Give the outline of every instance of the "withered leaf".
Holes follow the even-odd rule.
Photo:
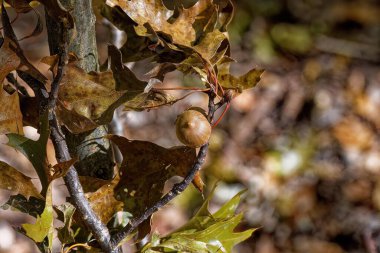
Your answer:
[[[108,0],[103,8],[102,15],[112,22],[118,28],[125,31],[128,38],[126,42],[121,48],[124,62],[135,61],[154,56],[154,60],[158,62],[166,62],[179,63],[184,60],[189,56],[195,53],[201,54],[207,60],[216,53],[216,50],[221,46],[223,41],[227,41],[222,46],[227,46],[228,42],[224,33],[225,28],[232,16],[233,10],[230,0],[219,1],[203,0],[186,2],[182,1],[168,1],[152,0],[142,3],[138,1],[112,0]]]
[[[77,156],[67,161],[61,162],[58,163],[53,166],[49,167],[51,168],[50,173],[50,180],[53,180],[60,177],[64,177],[71,166],[75,164],[78,160]]]
[[[223,68],[219,70],[218,76],[218,80],[222,87],[226,89],[233,89],[239,91],[237,92],[242,92],[243,90],[248,89],[255,87],[260,80],[261,78],[261,74],[265,71],[261,69],[252,69],[245,74],[238,77],[235,76],[229,73],[229,68],[223,69]],[[229,63],[224,63],[226,64],[220,64],[224,67],[223,65],[225,65],[229,67]]]
[[[110,58],[110,70],[102,72],[93,72],[87,73],[76,65],[75,62],[70,62],[66,67],[66,71],[61,81],[61,85],[57,103],[57,112],[58,118],[71,132],[78,133],[90,130],[99,125],[103,125],[109,123],[112,119],[113,111],[123,103],[128,110],[140,110],[156,108],[163,105],[172,104],[179,100],[161,92],[152,90],[145,91],[148,82],[139,80],[131,70],[122,63],[121,52],[114,46],[110,45],[108,49]],[[54,57],[43,58],[42,62],[52,65],[50,69],[54,70],[54,65],[56,62]]]
[[[112,183],[111,182],[110,180],[106,180],[89,176],[80,176],[79,179],[85,193],[94,192],[104,185]]]
[[[0,84],[0,134],[12,133],[23,134],[22,114],[20,109],[18,93],[16,92],[11,95],[7,95],[7,94],[3,89],[2,84]]]
[[[141,36],[150,35],[144,26],[147,22],[152,27],[154,31],[162,33],[169,37],[175,43],[186,46],[191,46],[191,44],[196,38],[196,33],[193,27],[193,25],[198,15],[209,8],[217,8],[213,5],[211,0],[201,0],[191,7],[190,8],[181,10],[175,18],[172,18],[175,13],[165,7],[161,0],[148,0],[143,2],[136,0],[129,1],[119,0],[109,0],[106,2],[110,7],[119,6],[127,13],[130,18],[138,24],[136,27],[136,32]]]
[[[46,81],[46,77],[40,73],[40,71],[31,64],[24,55],[17,38],[10,23],[10,21],[7,12],[5,8],[1,8],[1,18],[5,37],[13,42],[9,45],[9,49],[10,49],[16,54],[20,61],[18,66],[17,69],[22,70],[28,73],[38,80],[43,83]]]
[[[124,210],[130,212],[133,216],[137,216],[161,198],[164,185],[168,179],[176,175],[181,176],[185,176],[193,164],[196,158],[196,154],[195,149],[183,146],[179,147],[173,147],[168,149],[147,141],[132,141],[120,136],[112,135],[108,135],[108,138],[118,146],[123,156],[123,160],[120,169],[120,181],[115,188],[116,197],[124,202]]]
[[[149,90],[151,91],[145,93],[141,93],[131,100],[125,103],[124,104],[124,110],[126,111],[131,110],[140,111],[148,109],[153,109],[162,106],[167,105],[171,105],[175,103],[179,100],[169,94],[159,91],[153,90]]]
[[[8,95],[3,89],[3,82],[8,73],[16,69],[20,64],[20,60],[16,54],[11,48],[16,45],[8,38],[2,38],[0,34],[0,36],[0,89],[0,134],[9,133],[16,133],[23,134],[22,123],[22,116],[19,104],[19,100],[18,93],[14,92],[12,95]]]
[[[11,191],[15,195],[19,194],[23,195],[28,200],[31,196],[42,199],[43,198],[32,183],[30,178],[25,175],[14,168],[5,163],[0,160],[0,188]]]
[[[103,223],[107,224],[109,220],[113,217],[116,212],[123,210],[124,203],[120,201],[115,198],[115,188],[119,181],[119,176],[116,176],[112,181],[105,184],[98,189],[94,192],[86,194],[92,208],[97,215]]]
[[[113,72],[109,71],[99,73],[93,72],[87,74],[73,63],[69,63],[67,66],[66,71],[62,79],[61,84],[60,91],[58,95],[59,102],[58,106],[62,106],[67,110],[75,112],[75,113],[95,122],[100,120],[100,124],[109,122],[104,122],[99,119],[108,108],[125,94],[125,91],[119,91],[115,90],[115,85],[112,73]],[[66,120],[65,125],[71,124],[65,118],[61,118],[62,121]]]

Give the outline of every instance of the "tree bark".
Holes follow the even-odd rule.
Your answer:
[[[107,126],[101,126],[91,131],[79,134],[71,134],[68,130],[64,130],[67,142],[71,155],[79,157],[80,162],[76,163],[76,167],[79,175],[83,175],[96,177],[104,179],[111,179],[113,176],[113,169],[114,165],[112,149],[109,141],[101,137],[108,133]],[[69,35],[69,52],[74,52],[81,60],[77,65],[87,72],[99,70],[96,40],[95,25],[96,19],[92,9],[92,0],[86,0],[79,1],[71,0],[61,0],[62,5],[69,10],[75,21],[75,31]],[[58,53],[59,35],[61,33],[59,24],[46,15],[46,24],[48,32],[48,40],[51,55]]]

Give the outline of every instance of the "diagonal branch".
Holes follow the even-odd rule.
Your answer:
[[[65,182],[75,206],[79,212],[84,222],[88,228],[93,234],[103,251],[109,253],[115,253],[120,251],[111,249],[110,236],[107,228],[95,214],[84,194],[82,186],[81,186],[77,172],[74,166],[71,166],[64,179]],[[51,138],[54,145],[57,159],[60,162],[67,161],[71,159],[66,142],[65,137],[62,133],[61,127],[58,123],[55,111],[59,88],[60,83],[64,73],[67,56],[67,34],[64,34],[68,31],[64,21],[61,23],[62,29],[58,66],[57,73],[54,78],[52,85],[48,103],[49,122],[51,133]]]
[[[111,242],[113,248],[117,248],[122,240],[130,234],[143,222],[147,219],[155,212],[168,203],[173,199],[180,194],[189,186],[197,172],[200,170],[205,160],[207,154],[209,143],[207,143],[200,147],[199,151],[195,162],[190,170],[184,179],[179,183],[175,184],[171,190],[166,194],[156,203],[152,206],[144,211],[144,213],[140,216],[131,220],[128,225],[127,225],[114,235],[113,234]],[[208,110],[209,108],[208,117],[209,121],[212,122],[216,108],[214,102],[215,94],[211,91],[207,94],[209,94],[209,101]]]

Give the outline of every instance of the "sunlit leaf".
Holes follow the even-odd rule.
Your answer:
[[[30,178],[26,176],[14,168],[5,163],[0,160],[0,188],[11,191],[14,195],[20,194],[24,196],[28,199],[32,196],[38,198],[43,198],[32,183]]]
[[[191,46],[191,42],[195,41],[196,37],[196,33],[193,27],[196,17],[209,8],[215,8],[210,0],[199,1],[193,6],[188,9],[183,9],[176,18],[172,18],[175,14],[173,10],[168,10],[160,0],[150,0],[141,2],[136,0],[132,1],[114,0],[107,0],[106,3],[110,6],[120,6],[128,15],[131,19],[137,23],[136,32],[141,36],[149,35],[143,25],[147,23],[152,27],[154,31],[158,31],[163,33],[170,37],[174,42],[182,45]]]
[[[253,69],[249,71],[245,74],[238,77],[234,76],[235,75],[230,74],[228,68],[224,71],[220,71],[218,74],[218,80],[222,87],[226,89],[234,89],[240,92],[241,92],[246,89],[249,89],[255,87],[260,80],[261,78],[261,74],[265,71],[261,69]],[[229,68],[229,64],[224,64],[222,65],[227,65]]]
[[[33,224],[23,224],[22,226],[25,231],[26,231],[26,235],[32,239],[36,242],[41,242],[48,236],[49,246],[51,249],[52,247],[53,232],[54,230],[53,224],[54,216],[53,218],[52,196],[52,188],[51,184],[50,184],[47,191],[46,198],[45,207],[43,212],[40,217],[39,215],[37,218],[35,223]]]
[[[242,192],[239,193],[229,201],[222,206],[218,211],[213,214],[210,213],[208,209],[208,204],[212,196],[215,188],[214,188],[211,193],[195,216],[186,224],[176,231],[162,238],[153,240],[140,251],[144,253],[151,252],[171,252],[169,251],[197,253],[198,252],[232,252],[232,248],[237,244],[245,240],[250,237],[254,230],[253,228],[242,232],[234,232],[235,228],[241,222],[242,214],[235,214],[238,203],[239,204]]]

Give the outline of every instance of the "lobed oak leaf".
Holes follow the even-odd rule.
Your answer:
[[[184,177],[195,161],[196,157],[195,149],[182,146],[168,149],[147,141],[132,141],[120,136],[112,135],[108,135],[107,138],[117,145],[123,156],[123,160],[120,169],[120,181],[115,188],[116,198],[124,201],[124,209],[129,212],[134,216],[140,215],[144,210],[152,205],[161,198],[164,185],[167,180],[176,175]]]
[[[191,43],[196,40],[196,32],[193,27],[193,24],[198,16],[204,11],[210,8],[217,8],[213,5],[211,0],[203,0],[199,1],[194,5],[187,9],[182,9],[179,13],[175,13],[174,10],[167,9],[161,0],[150,0],[142,2],[135,0],[130,1],[116,0],[107,0],[106,4],[112,7],[117,6],[124,10],[133,21],[137,23],[136,29],[137,35],[144,36],[148,34],[142,28],[147,23],[152,27],[154,31],[162,33],[170,37],[171,40],[175,43],[186,46],[191,46]]]
[[[32,140],[18,134],[11,133],[6,135],[9,139],[7,145],[12,147],[16,149],[22,153],[31,162],[33,166],[36,171],[41,183],[42,187],[42,193],[46,192],[49,182],[49,171],[46,150],[47,143],[50,133],[48,121],[48,113],[46,112],[41,118],[39,132],[41,137],[36,141]]]
[[[59,239],[62,244],[66,244],[75,242],[75,237],[79,231],[74,232],[72,228],[73,216],[76,209],[75,208],[72,204],[68,203],[64,203],[56,208],[58,215],[58,219],[59,219],[64,222],[64,226],[57,229],[57,234]]]
[[[52,196],[52,188],[51,183],[47,189],[45,207],[43,212],[42,212],[41,216],[37,216],[37,221],[33,224],[22,224],[22,227],[25,231],[27,236],[34,240],[36,242],[42,242],[48,236],[48,244],[50,249],[52,249],[52,244],[54,227],[53,224],[54,219],[53,215]]]
[[[235,245],[247,239],[253,233],[255,229],[251,229],[241,232],[236,232],[234,231],[236,227],[242,220],[242,214],[235,214],[238,205],[240,201],[241,195],[244,191],[239,193],[221,207],[218,211],[213,214],[210,213],[208,208],[209,202],[215,190],[215,186],[214,188],[197,213],[188,223],[174,232],[164,237],[160,238],[156,236],[155,240],[145,245],[140,252],[144,253],[153,252],[166,252],[170,251],[195,253],[204,252],[223,252],[230,253]]]

